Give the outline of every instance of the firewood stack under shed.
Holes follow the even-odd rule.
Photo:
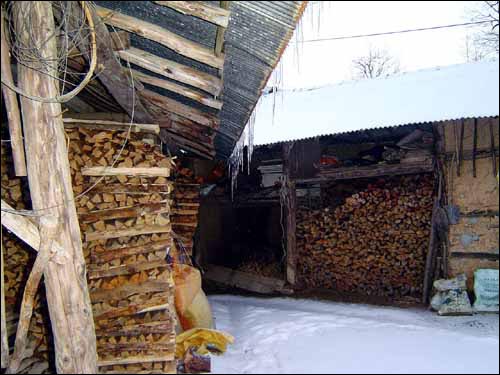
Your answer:
[[[302,204],[297,213],[297,246],[299,253],[298,265],[301,282],[309,288],[331,289],[343,293],[396,298],[403,297],[421,297],[426,255],[429,241],[433,201],[433,175],[426,174],[380,179],[345,199],[343,203],[336,206],[310,210]]]
[[[158,146],[145,142],[141,133],[133,133],[120,154],[127,132],[119,131],[97,131],[79,128],[67,131],[69,142],[69,157],[75,196],[84,192],[76,201],[83,240],[84,253],[87,261],[90,297],[92,303],[97,340],[98,362],[100,373],[127,373],[152,372],[175,373],[175,326],[173,296],[173,281],[171,268],[166,259],[172,247],[172,230],[169,216],[170,212],[172,184],[168,179],[173,162],[161,154]],[[119,154],[115,166],[106,171],[101,167],[110,166]],[[90,192],[84,193],[94,185]],[[104,176],[103,181],[96,182]]]

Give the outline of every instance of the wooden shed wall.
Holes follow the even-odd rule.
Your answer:
[[[445,169],[449,204],[457,206],[460,210],[460,218],[458,223],[450,226],[449,237],[450,241],[449,256],[449,267],[450,277],[466,272],[469,280],[469,288],[473,287],[473,272],[479,268],[499,268],[499,187],[497,177],[493,172],[493,159],[491,149],[490,122],[493,135],[497,173],[499,164],[498,154],[499,140],[499,123],[498,118],[485,118],[477,120],[477,140],[476,177],[473,176],[473,167],[472,152],[474,148],[474,119],[464,120],[463,159],[460,169],[460,175],[457,175],[457,162],[453,155],[460,147],[461,121],[453,121],[445,122],[439,125],[439,130],[442,136],[442,150],[446,156]]]

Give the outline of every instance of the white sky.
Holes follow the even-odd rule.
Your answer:
[[[465,62],[465,37],[470,28],[466,27],[453,28],[357,39],[304,43],[299,48],[299,63],[297,68],[297,51],[293,39],[283,57],[283,88],[313,87],[352,79],[352,60],[366,54],[370,47],[387,50],[391,55],[399,59],[402,71],[409,71],[438,66],[450,65]],[[317,2],[310,2],[302,23],[303,27],[302,36],[304,40],[329,37],[384,32],[468,22],[467,10],[479,2],[468,1],[326,1],[321,4]],[[318,32],[318,14],[320,27]],[[273,84],[273,77],[268,83]]]

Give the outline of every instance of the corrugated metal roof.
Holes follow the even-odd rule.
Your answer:
[[[231,14],[228,27],[225,33],[225,57],[223,71],[223,90],[221,97],[223,104],[220,114],[220,128],[216,131],[215,146],[218,157],[226,158],[230,155],[246,124],[256,104],[267,81],[283,52],[307,3],[303,1],[230,1]],[[209,48],[214,48],[216,36],[216,26],[197,18],[179,13],[167,7],[158,5],[149,1],[95,1],[98,5],[114,10],[118,10],[123,13],[157,25]],[[219,75],[216,69],[183,56],[153,41],[131,34],[131,42],[133,46],[159,56],[197,69],[215,76]],[[159,88],[147,87],[168,97],[210,113],[214,111],[184,97]],[[159,76],[138,67],[133,67],[154,76]],[[219,6],[218,1],[207,2]]]
[[[273,121],[273,98],[271,94],[263,97],[257,113],[255,128],[255,144],[260,145],[297,140],[327,135],[410,124],[415,124],[475,117],[491,117],[499,115],[499,61],[463,64],[406,73],[391,77],[349,82],[308,90],[286,91],[276,96]]]

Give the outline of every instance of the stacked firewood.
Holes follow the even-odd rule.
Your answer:
[[[69,157],[75,196],[83,192],[83,196],[75,198],[81,228],[84,251],[87,260],[89,287],[95,323],[100,373],[121,373],[174,373],[176,369],[175,350],[174,289],[171,268],[166,259],[172,247],[172,230],[169,216],[170,212],[172,184],[166,177],[170,173],[160,176],[138,176],[131,172],[114,176],[86,176],[87,168],[110,166],[121,168],[160,168],[168,172],[172,166],[172,161],[161,154],[159,147],[143,140],[140,134],[130,134],[130,139],[124,144],[128,132],[114,131],[96,131],[79,128],[67,131],[69,142]]]
[[[173,192],[173,200],[172,213],[171,217],[173,230],[175,234],[175,251],[176,255],[181,262],[185,263],[186,259],[192,256],[194,240],[194,236],[198,225],[198,217],[200,202],[200,186],[199,182],[195,177],[193,171],[187,168],[179,168],[176,173],[175,188]]]
[[[283,274],[282,269],[279,262],[265,262],[254,260],[245,262],[238,267],[238,271],[249,273],[260,276],[272,278],[283,278]]]
[[[36,254],[31,248],[13,234],[2,227],[2,236],[4,279],[7,329],[8,335],[13,343],[17,328],[21,303],[27,278],[31,270]],[[48,363],[50,346],[48,344],[50,333],[45,310],[43,304],[46,300],[43,296],[43,288],[39,288],[34,305],[34,309],[28,333],[28,349],[18,371],[29,373],[41,373],[49,368]],[[29,202],[29,190],[26,182],[14,175],[12,157],[10,147],[2,143],[1,150],[1,199],[17,210],[28,209],[27,202]]]
[[[298,264],[300,277],[305,286],[312,288],[333,289],[340,292],[391,297],[400,297],[407,296],[416,297],[421,296],[426,254],[429,240],[433,200],[433,178],[428,175],[417,175],[381,180],[350,196],[339,206],[313,210],[302,207],[297,212],[297,246],[300,254]]]

